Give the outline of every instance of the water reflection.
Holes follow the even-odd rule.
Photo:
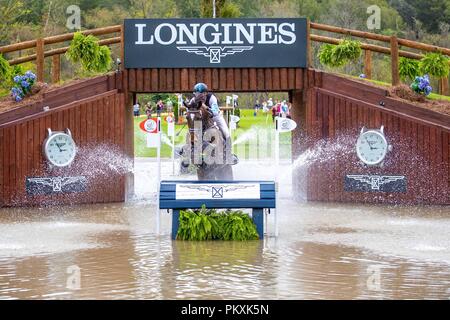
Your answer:
[[[135,203],[53,208],[44,210],[32,209],[0,209],[0,299],[82,299],[272,299],[395,299],[450,298],[450,249],[448,231],[450,224],[449,208],[441,207],[415,208],[397,207],[303,204],[282,200],[282,212],[279,220],[281,233],[279,238],[267,237],[264,241],[232,242],[213,241],[201,242],[171,241],[170,236],[170,214],[162,214],[163,236],[157,237],[154,233],[155,214],[152,204],[139,202]],[[81,273],[81,290],[67,288],[68,266],[79,266]]]

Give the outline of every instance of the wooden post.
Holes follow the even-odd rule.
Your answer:
[[[124,70],[124,24],[122,24],[121,27],[120,36],[121,34],[121,40],[120,44],[121,52],[121,68],[119,69]]]
[[[44,42],[43,38],[38,38],[36,44],[36,57],[37,77],[37,81],[42,82],[44,81]]]
[[[306,43],[307,55],[307,68],[312,68],[313,62],[312,56],[311,39],[311,35],[310,20],[308,17],[307,20],[306,33],[307,39]]]
[[[442,78],[439,80],[440,86],[440,94],[442,95],[446,95],[446,96],[450,95],[449,91],[449,87],[448,82],[449,82],[449,78],[448,77],[446,78]]]
[[[52,83],[58,83],[60,80],[60,55],[58,54],[52,56]]]
[[[364,52],[364,73],[367,79],[371,79],[372,77],[372,55],[371,51],[366,49]]]
[[[399,70],[399,50],[398,41],[396,36],[391,36],[390,47],[391,45],[391,66],[392,80],[391,82],[394,87],[400,83]]]

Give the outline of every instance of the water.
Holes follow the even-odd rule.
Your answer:
[[[293,202],[289,174],[280,175],[280,187],[278,217],[280,236],[274,239],[274,212],[267,216],[267,237],[262,241],[238,242],[223,242],[219,241],[193,242],[171,241],[170,236],[171,215],[161,211],[162,235],[155,235],[154,177],[155,161],[135,159],[136,197],[132,202],[112,204],[12,209],[0,209],[0,298],[5,299],[141,299],[409,299],[450,299],[450,208],[426,206],[417,207],[306,203]],[[235,174],[242,179],[271,179],[274,175],[292,170],[288,162],[275,169],[271,162],[243,162],[235,166]],[[74,265],[80,269],[80,289],[74,289],[69,281]],[[162,174],[163,178],[171,178],[172,163],[164,161]],[[318,150],[311,150],[303,158],[313,159]],[[180,176],[184,179],[194,179],[193,176]]]

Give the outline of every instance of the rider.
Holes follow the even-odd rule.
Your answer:
[[[208,86],[204,83],[197,83],[194,87],[193,91],[194,95],[189,104],[202,102],[207,106],[209,110],[212,115],[213,120],[219,128],[223,135],[226,140],[230,140],[230,133],[226,122],[220,111],[217,97],[212,93],[208,91]]]

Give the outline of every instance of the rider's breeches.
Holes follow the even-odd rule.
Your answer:
[[[227,141],[230,137],[230,133],[226,122],[222,114],[220,114],[213,116],[213,120],[219,128]]]

